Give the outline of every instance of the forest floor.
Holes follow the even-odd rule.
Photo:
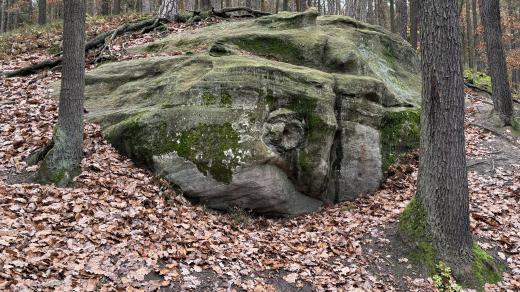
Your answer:
[[[126,289],[130,291],[158,289],[164,291],[194,290],[199,291],[299,291],[327,290],[368,291],[423,291],[434,290],[432,280],[418,271],[412,260],[401,254],[396,231],[399,215],[415,192],[417,172],[417,154],[409,154],[392,167],[381,190],[354,201],[326,207],[316,213],[285,220],[259,218],[240,211],[229,214],[218,213],[190,203],[168,187],[168,183],[135,166],[131,161],[120,155],[104,140],[99,125],[86,123],[82,172],[73,188],[58,188],[53,186],[14,182],[17,173],[36,171],[38,166],[27,166],[24,159],[51,140],[53,125],[57,117],[57,101],[50,98],[51,84],[60,78],[60,72],[47,71],[39,74],[21,78],[0,78],[0,290],[58,290],[71,291],[73,287],[83,291]],[[509,266],[501,283],[485,286],[488,291],[520,290],[520,138],[508,129],[494,127],[489,118],[489,98],[467,90],[466,143],[471,201],[471,226],[475,239],[483,248],[492,252]],[[51,56],[44,47],[0,54],[0,71],[17,68]],[[142,57],[125,53],[125,47],[151,41],[159,35],[153,33],[145,35],[132,35],[116,40],[113,49],[120,60]],[[192,29],[182,25],[170,24],[169,32]],[[113,27],[117,23],[108,23],[103,27]]]

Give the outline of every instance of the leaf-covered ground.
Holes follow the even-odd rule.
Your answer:
[[[361,199],[323,208],[320,212],[288,220],[256,218],[239,211],[229,214],[221,214],[191,204],[168,187],[167,183],[136,167],[131,161],[120,155],[103,139],[99,126],[87,123],[85,130],[83,169],[74,188],[59,188],[28,183],[12,184],[16,173],[36,170],[37,166],[27,166],[23,159],[50,141],[53,124],[57,117],[57,101],[50,99],[50,85],[61,77],[58,72],[45,72],[40,74],[22,78],[0,79],[0,290],[75,290],[85,291],[104,290],[166,290],[231,291],[243,289],[249,291],[348,290],[404,290],[427,291],[433,289],[431,281],[414,272],[413,260],[392,254],[391,241],[400,213],[414,193],[417,171],[416,157],[412,154],[392,168],[382,190]],[[485,98],[468,91],[468,113],[466,130],[471,200],[471,226],[476,239],[482,247],[496,253],[509,267],[501,283],[485,287],[491,291],[520,290],[520,160],[511,159],[510,151],[518,151],[519,139],[509,132],[495,133],[479,123],[478,114],[488,106]],[[0,71],[16,68],[50,56],[41,48],[3,57],[0,61]],[[126,55],[125,47],[154,40],[157,34],[127,36],[114,42],[113,50],[118,59],[140,57]],[[169,26],[170,31],[182,30],[191,28],[174,24]],[[399,269],[405,276],[394,274]]]

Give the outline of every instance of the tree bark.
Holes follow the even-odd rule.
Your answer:
[[[410,0],[410,42],[413,48],[416,49],[418,48],[418,31],[420,11],[420,0]]]
[[[397,32],[401,35],[402,38],[407,39],[408,35],[408,9],[407,0],[397,0],[396,7],[397,7],[396,28]]]
[[[54,145],[45,157],[40,170],[40,177],[45,181],[49,181],[61,186],[70,184],[73,178],[80,173],[83,144],[83,114],[85,71],[85,0],[66,0],[64,4],[63,59],[62,75],[58,121],[54,131],[53,140]]]
[[[0,9],[0,33],[6,32],[6,8],[7,0],[2,0],[1,6]]]
[[[423,0],[421,14],[421,41],[422,87],[421,140],[418,186],[416,199],[423,207],[426,214],[426,228],[438,258],[449,264],[457,272],[472,265],[472,238],[470,230],[469,209],[469,198],[466,165],[464,133],[464,99],[462,65],[461,59],[462,49],[459,21],[456,0]]]
[[[395,2],[394,0],[390,0],[390,22],[391,32],[395,33],[396,31],[396,27],[395,10]]]
[[[289,1],[287,0],[283,0],[283,9],[281,10],[285,11],[289,11]]]
[[[110,13],[110,8],[111,4],[110,0],[102,0],[101,10],[101,14],[104,15],[109,15]]]
[[[47,20],[46,7],[46,0],[39,0],[38,3],[38,24],[42,25],[46,24]]]
[[[499,0],[479,0],[481,16],[481,20],[484,27],[484,37],[486,44],[489,70],[492,81],[493,93],[492,97],[494,109],[504,125],[511,125],[512,111],[512,98],[509,84],[507,67],[504,50],[502,42],[501,19],[500,14],[500,5]]]
[[[466,0],[465,6],[466,20],[466,33],[467,55],[468,67],[470,68],[474,68],[474,37],[472,24],[471,15],[471,0]]]
[[[115,15],[119,15],[121,12],[121,0],[114,0],[113,5],[113,14]]]
[[[169,19],[174,19],[175,15],[175,0],[163,0],[159,9],[159,16],[160,18]]]
[[[482,68],[482,67],[478,51],[478,47],[480,43],[479,36],[477,31],[478,25],[477,4],[477,0],[472,0],[472,22],[474,30],[473,31],[473,54],[475,57],[475,69],[479,70],[479,72]]]

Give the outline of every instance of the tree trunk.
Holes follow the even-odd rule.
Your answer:
[[[142,14],[143,13],[150,13],[151,11],[151,5],[150,0],[142,0],[141,7]]]
[[[395,33],[396,32],[396,28],[395,11],[395,2],[394,0],[390,0],[390,24],[391,32]]]
[[[375,24],[375,20],[374,5],[374,0],[368,0],[367,5],[367,22],[371,24]]]
[[[420,12],[420,0],[411,0],[410,3],[410,42],[413,48],[416,49],[418,48],[418,27]]]
[[[401,36],[402,38],[407,39],[408,35],[408,9],[407,0],[397,0],[397,8],[396,27],[397,31]]]
[[[38,0],[38,24],[42,25],[46,24],[47,20],[46,9],[46,0]]]
[[[175,13],[175,0],[163,0],[159,9],[159,17],[161,18],[170,19],[174,19]]]
[[[484,27],[484,37],[487,49],[488,63],[489,70],[492,81],[493,92],[492,96],[494,109],[498,114],[501,120],[504,125],[511,125],[512,111],[512,98],[509,84],[507,66],[505,59],[505,55],[502,40],[500,9],[499,0],[480,0],[479,3],[482,23]]]
[[[85,68],[85,0],[66,0],[64,4],[63,58],[62,75],[58,121],[54,131],[53,140],[54,144],[52,148],[46,155],[40,169],[40,177],[45,181],[49,181],[61,186],[70,184],[73,178],[80,173],[83,144],[83,115]]]
[[[470,68],[474,68],[474,38],[472,22],[471,17],[471,0],[466,0],[466,11],[465,9],[466,15],[466,29],[467,51],[467,55],[468,67]]]
[[[433,259],[434,263],[438,258],[449,264],[457,272],[472,266],[472,238],[470,230],[469,209],[469,198],[466,166],[464,132],[464,98],[461,55],[462,51],[456,0],[423,0],[421,16],[422,105],[421,122],[421,142],[418,187],[416,196],[401,217],[400,230],[405,237],[412,237],[416,240],[428,242],[436,253]]]
[[[210,0],[199,0],[201,1],[200,4],[200,10],[202,11],[206,11],[211,10],[211,4]]]
[[[110,0],[102,0],[101,10],[101,14],[104,15],[109,15],[110,13],[110,8],[111,4]]]
[[[231,7],[232,6],[231,1],[232,0],[225,0],[225,7]]]
[[[114,0],[113,5],[113,14],[116,15],[120,14],[121,12],[121,0]]]
[[[6,25],[5,27],[6,21],[6,4],[7,0],[2,0],[1,6],[0,9],[0,33],[6,32]]]
[[[287,0],[283,0],[283,11],[289,11],[289,1]]]
[[[299,11],[302,12],[306,10],[307,10],[308,6],[307,8],[307,0],[297,0],[299,3]]]
[[[472,0],[472,22],[474,30],[473,31],[474,36],[473,37],[473,46],[474,44],[473,52],[476,61],[474,62],[475,64],[476,69],[480,71],[482,70],[482,63],[479,55],[478,48],[478,47],[480,43],[479,35],[477,31],[478,25],[477,4],[477,0]]]

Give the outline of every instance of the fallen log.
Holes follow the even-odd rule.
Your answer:
[[[85,46],[85,53],[97,48],[105,44],[108,37],[111,41],[116,37],[125,33],[139,31],[141,30],[141,33],[146,33],[163,24],[168,22],[168,20],[159,18],[152,18],[134,23],[126,23],[113,30],[101,33],[96,36],[87,42]],[[56,58],[43,61],[21,69],[0,73],[1,76],[10,77],[25,76],[37,73],[43,70],[51,69],[61,64],[63,59],[59,53]]]

